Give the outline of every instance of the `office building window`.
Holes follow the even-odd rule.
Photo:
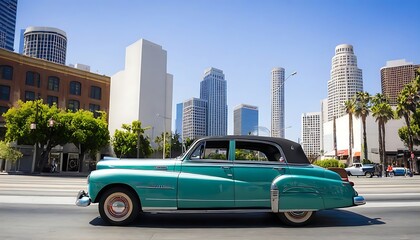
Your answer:
[[[57,77],[51,76],[49,77],[48,78],[48,90],[55,91],[59,91],[59,78]]]
[[[31,91],[25,91],[25,101],[34,101],[35,99],[35,93]]]
[[[48,95],[47,98],[47,103],[50,107],[51,106],[55,104],[58,106],[58,97],[56,96],[52,96]]]
[[[4,100],[9,101],[10,99],[10,86],[0,85],[0,100]]]
[[[95,118],[101,115],[100,114],[98,111],[100,111],[100,105],[94,104],[89,104],[89,109],[92,113],[93,112]]]
[[[0,79],[11,80],[13,79],[13,68],[11,66],[5,65],[0,65]]]
[[[31,86],[35,86],[39,88],[40,86],[40,74],[36,72],[35,72],[30,71],[26,72],[26,79],[25,84]]]
[[[91,86],[90,96],[91,98],[101,100],[101,88],[96,86]]]
[[[76,100],[69,100],[68,103],[68,110],[70,110],[74,112],[78,111],[80,107],[80,102]]]
[[[79,95],[80,97],[81,93],[81,83],[76,81],[72,81],[71,83],[70,81],[70,94],[75,95]]]

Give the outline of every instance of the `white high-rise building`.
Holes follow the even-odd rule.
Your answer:
[[[112,137],[116,129],[121,129],[122,124],[130,124],[135,120],[139,120],[143,128],[150,127],[145,133],[150,137],[153,143],[154,138],[164,132],[171,132],[173,81],[173,76],[167,73],[167,52],[161,46],[143,39],[141,39],[126,48],[125,69],[117,73],[111,77],[110,98],[109,130]]]
[[[303,113],[301,117],[301,127],[302,125],[301,133],[301,137],[302,141],[301,144],[304,150],[306,155],[311,158],[316,158],[320,156],[321,146],[321,125],[322,127],[321,120],[321,112],[314,112],[312,113]]]
[[[227,83],[223,71],[215,68],[210,68],[205,70],[204,77],[200,84],[200,99],[207,100],[207,136],[222,136],[227,135],[228,114],[227,99]]]
[[[277,137],[284,138],[285,134],[284,135],[285,127],[285,116],[284,93],[285,69],[280,67],[272,69],[271,74],[272,79],[271,92],[271,137]]]
[[[207,120],[207,101],[202,99],[192,98],[187,100],[183,102],[182,125],[182,137],[185,141],[187,138],[192,139],[197,139],[195,138],[206,136]]]
[[[65,65],[66,59],[67,38],[65,32],[61,30],[56,28],[46,27],[28,27],[24,33],[24,38],[23,55],[29,56]]]
[[[330,79],[328,82],[328,121],[332,121],[334,116],[337,118],[346,114],[344,106],[344,102],[354,96],[358,92],[363,91],[363,87],[362,70],[357,67],[357,57],[354,55],[353,46],[348,44],[340,44],[335,49],[335,55],[332,59],[332,66]]]

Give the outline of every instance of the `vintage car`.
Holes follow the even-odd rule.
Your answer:
[[[89,175],[87,192],[81,190],[77,195],[76,206],[87,206],[91,203],[98,203],[99,212],[102,219],[113,225],[126,225],[135,220],[141,211],[155,212],[173,210],[203,211],[220,210],[266,211],[275,213],[283,223],[293,226],[301,226],[309,223],[317,210],[348,207],[365,204],[364,198],[357,193],[348,181],[343,181],[339,174],[323,168],[311,165],[299,144],[285,139],[254,136],[226,136],[222,137],[208,137],[197,140],[184,155],[174,159],[121,159],[101,161],[97,164],[97,169]]]

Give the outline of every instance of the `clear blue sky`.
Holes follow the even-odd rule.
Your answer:
[[[242,103],[259,106],[259,125],[270,128],[271,109],[270,100],[270,72],[273,67],[284,67],[287,75],[297,70],[299,72],[285,83],[286,119],[285,126],[293,126],[286,130],[286,137],[296,141],[300,136],[300,120],[302,112],[320,112],[320,101],[327,97],[327,82],[330,76],[331,62],[336,45],[344,43],[353,44],[359,67],[363,70],[364,90],[372,94],[380,92],[380,69],[390,60],[401,59],[420,64],[420,22],[419,18],[420,0],[254,0],[156,0],[152,1],[134,0],[18,0],[15,46],[18,50],[19,30],[31,26],[55,27],[64,30],[68,36],[67,63],[80,63],[90,65],[92,71],[111,76],[124,68],[125,48],[142,37],[164,47],[168,54],[168,72],[174,75],[173,113],[176,104],[192,97],[199,97],[199,85],[205,68],[215,67],[223,70],[228,84],[229,135],[233,133],[233,108]]]

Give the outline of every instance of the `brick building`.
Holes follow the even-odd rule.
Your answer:
[[[109,113],[110,91],[110,77],[89,72],[40,59],[25,56],[12,52],[6,50],[0,49],[0,139],[3,139],[5,134],[5,123],[4,119],[1,115],[5,112],[19,100],[25,101],[30,100],[43,99],[44,103],[52,104],[56,103],[59,108],[75,110],[84,109],[93,111],[100,110]],[[60,155],[61,163],[65,157],[64,152]]]

